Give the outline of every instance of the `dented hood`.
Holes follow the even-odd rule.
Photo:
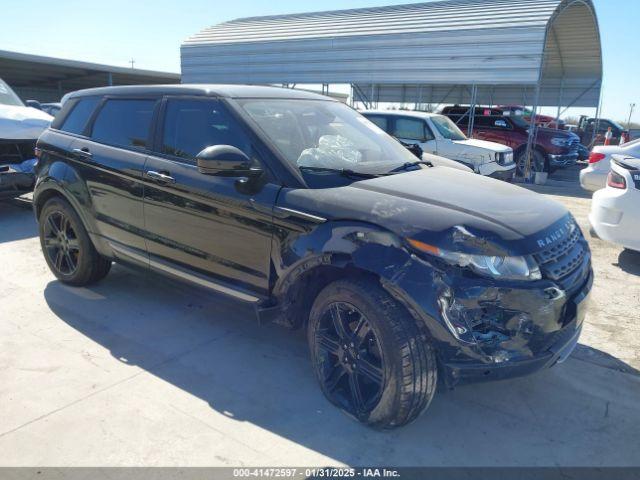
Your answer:
[[[49,125],[54,118],[43,111],[29,107],[0,104],[0,139],[15,140],[35,140]]]
[[[470,173],[443,167],[436,167],[391,176],[355,182],[345,187],[322,189],[302,189],[286,191],[281,197],[283,206],[301,210],[333,220],[356,220],[375,224],[392,231],[402,237],[434,242],[443,247],[454,228],[463,227],[480,238],[492,240],[498,239],[503,246],[513,252],[529,242],[521,242],[523,238],[539,235],[567,216],[568,212],[562,205],[543,196],[511,184]]]

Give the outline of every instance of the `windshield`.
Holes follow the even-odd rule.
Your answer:
[[[15,106],[24,106],[23,102],[20,99],[6,83],[0,78],[0,104]]]
[[[467,138],[463,132],[447,117],[438,115],[430,118],[432,122],[438,131],[445,139],[449,139],[455,141],[466,140]]]
[[[415,163],[416,157],[399,143],[370,121],[351,108],[341,103],[328,101],[280,99],[248,99],[239,102],[242,107],[258,125],[264,133],[289,163],[307,174],[318,174],[322,169],[343,170],[366,174],[378,174],[387,173],[408,163]]]

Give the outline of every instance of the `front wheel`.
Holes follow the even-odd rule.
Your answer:
[[[437,369],[434,350],[426,335],[409,313],[391,297],[376,282],[361,280],[341,280],[328,285],[317,297],[311,311],[307,333],[313,367],[322,390],[329,401],[361,422],[377,428],[392,428],[402,426],[416,419],[429,405],[435,392],[437,380]]]
[[[534,173],[539,172],[545,172],[550,173],[547,164],[544,153],[540,152],[541,151],[533,150],[532,155],[530,167],[530,171]],[[520,178],[524,177],[527,157],[526,149],[518,155],[517,160],[517,174]]]

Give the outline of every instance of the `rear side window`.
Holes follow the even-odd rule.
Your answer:
[[[91,136],[93,140],[106,144],[126,147],[143,148],[147,146],[154,108],[157,102],[155,99],[111,99],[106,101],[98,114],[94,123]]]
[[[163,136],[162,153],[193,161],[197,155],[208,146],[221,145],[230,145],[238,148],[251,157],[251,142],[242,128],[219,101],[213,100],[181,99],[170,99],[167,103]]]
[[[61,126],[53,125],[54,128],[58,128],[63,131],[75,134],[82,134],[84,131],[88,121],[101,99],[101,97],[86,97],[76,101],[71,107],[71,111],[65,116]]]
[[[386,117],[380,116],[371,116],[367,115],[366,118],[380,128],[386,132],[388,132],[388,120]]]

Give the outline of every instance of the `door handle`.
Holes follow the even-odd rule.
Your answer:
[[[176,183],[176,180],[167,173],[152,171],[147,171],[146,174],[149,178],[159,183],[172,183],[170,184]]]
[[[75,156],[83,158],[88,160],[92,159],[92,153],[86,147],[84,148],[76,148],[72,150],[72,151]]]

